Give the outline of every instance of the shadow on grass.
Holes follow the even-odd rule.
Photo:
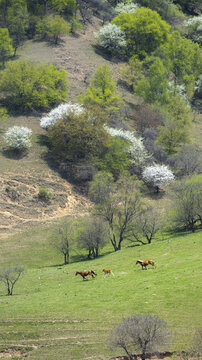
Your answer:
[[[18,151],[11,149],[3,149],[2,152],[3,156],[4,156],[9,159],[16,160],[20,160],[25,157],[27,156],[28,152],[27,150],[22,151]]]
[[[37,138],[36,143],[40,145],[41,146],[46,146],[49,150],[50,148],[50,144],[48,136],[44,134],[41,134],[37,135]]]
[[[119,56],[119,57],[111,55],[110,53],[104,50],[103,49],[103,48],[98,45],[93,44],[92,46],[94,50],[95,53],[100,56],[106,60],[116,64],[123,62],[127,60],[125,56]]]

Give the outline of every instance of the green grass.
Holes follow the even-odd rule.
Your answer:
[[[111,352],[106,345],[106,339],[114,324],[121,322],[125,317],[140,314],[154,314],[167,321],[174,335],[172,349],[176,349],[179,346],[186,348],[195,329],[201,327],[200,314],[200,275],[201,265],[200,256],[202,233],[189,234],[154,242],[150,246],[126,247],[118,252],[112,252],[95,260],[79,262],[64,266],[54,266],[61,262],[62,258],[58,256],[54,257],[54,250],[48,247],[47,239],[53,228],[51,227],[48,233],[48,228],[44,228],[39,236],[39,230],[32,234],[32,243],[27,242],[27,246],[30,250],[29,255],[25,246],[16,255],[16,260],[26,264],[27,270],[16,284],[13,296],[5,296],[6,290],[2,285],[0,289],[0,308],[1,316],[0,331],[1,335],[0,349],[16,347],[30,347],[34,350],[28,352],[27,359],[95,359],[108,359],[113,355],[120,355],[121,351]],[[99,275],[95,278],[84,282],[80,276],[75,277],[75,272],[90,268],[94,269]],[[142,259],[151,258],[156,262],[156,269],[151,268],[146,271],[142,271],[140,266],[134,264],[138,258]],[[45,238],[43,256],[33,247],[37,237]],[[112,268],[115,276],[103,278],[102,268]],[[10,246],[10,259],[14,260],[15,249]],[[27,233],[21,234],[22,240],[26,241]],[[36,241],[36,248],[40,245]],[[9,254],[5,258],[9,261]],[[47,259],[44,265],[45,256]]]

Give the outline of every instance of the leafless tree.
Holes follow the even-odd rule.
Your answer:
[[[61,225],[51,242],[54,248],[56,248],[64,257],[64,263],[65,265],[70,263],[70,249],[74,231],[74,227],[72,222],[73,221],[69,220],[68,221]]]
[[[21,266],[17,264],[15,265],[7,266],[2,268],[0,271],[0,281],[4,282],[6,284],[7,288],[7,295],[13,295],[13,289],[15,284],[18,280],[21,274],[24,270],[25,269]]]
[[[142,244],[150,244],[152,240],[158,231],[162,228],[163,224],[163,219],[159,212],[156,208],[149,207],[145,209],[144,209],[140,215],[137,219],[136,226],[133,231],[134,241],[132,238],[132,241],[139,242]],[[144,240],[141,239],[146,239]]]
[[[201,173],[202,171],[202,152],[199,147],[195,145],[185,144],[181,149],[175,158],[171,160],[174,167],[179,173],[182,176],[187,176],[191,175],[195,173]]]
[[[140,355],[142,360],[146,360],[146,352],[153,352],[159,349],[160,346],[167,344],[169,333],[165,322],[156,316],[147,315],[138,316],[130,317],[124,320],[123,323],[116,325],[110,334],[109,339],[109,343],[112,348],[122,347],[127,354],[130,360],[137,359],[137,354]]]
[[[95,216],[91,216],[91,217],[86,218],[82,221],[84,225],[84,227],[79,231],[78,236],[78,246],[81,248],[87,249],[88,251],[88,258],[90,259],[92,255],[95,258],[99,256],[99,251],[109,240],[109,229],[106,223],[104,223],[103,219]]]

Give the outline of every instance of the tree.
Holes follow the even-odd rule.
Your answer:
[[[112,73],[110,69],[109,69],[107,65],[103,65],[98,67],[94,76],[91,81],[91,83],[87,89],[85,95],[80,95],[80,100],[85,106],[86,104],[97,105],[104,109],[111,114],[118,111],[120,107],[121,103],[121,98],[116,92],[116,86],[114,81],[112,78]]]
[[[160,58],[155,58],[153,62],[146,73],[146,77],[144,74],[137,82],[133,84],[134,93],[139,96],[141,96],[144,98],[145,102],[152,103],[156,102],[160,104],[166,104],[169,100],[169,89],[168,74],[167,70],[164,66]]]
[[[36,28],[36,32],[42,36],[44,39],[47,35],[49,39],[53,39],[54,43],[57,45],[61,35],[64,35],[69,34],[70,30],[70,26],[61,16],[57,15],[53,16],[55,17],[49,16],[47,16],[41,19],[37,24]]]
[[[63,103],[65,104],[61,104],[52,110],[46,115],[41,118],[40,121],[40,126],[45,129],[47,130],[48,128],[49,127],[53,125],[64,116],[69,116],[70,113],[74,113],[74,114],[78,115],[84,111],[84,109],[81,105],[77,104],[67,103]]]
[[[83,225],[82,229],[79,230],[77,239],[79,248],[87,249],[88,253],[88,259],[92,258],[91,257],[95,258],[99,256],[99,251],[109,240],[109,229],[103,221],[103,219],[98,217],[92,216],[94,217],[86,218],[82,221]]]
[[[175,89],[178,84],[184,84],[186,88],[188,95],[192,96],[194,91],[195,83],[198,77],[201,72],[202,66],[202,58],[199,45],[196,43],[194,43],[190,40],[182,37],[178,31],[174,31],[169,38],[168,42],[158,49],[156,53],[158,55],[163,59],[165,65],[171,72],[173,74]]]
[[[54,153],[62,159],[68,160],[72,162],[77,162],[80,160],[96,158],[102,157],[106,150],[109,142],[109,136],[103,126],[103,123],[108,120],[105,115],[98,107],[87,109],[79,114],[72,112],[66,114],[52,126],[48,130],[48,137]]]
[[[11,36],[13,39],[14,53],[14,57],[16,54],[17,48],[22,44],[26,37],[26,30],[28,27],[28,18],[27,5],[25,1],[23,0],[16,0],[11,3],[11,5],[8,9],[7,16],[7,21],[9,32]]]
[[[11,265],[13,266],[9,266],[1,268],[0,273],[0,281],[4,282],[6,284],[7,288],[7,295],[13,295],[13,289],[15,284],[18,280],[24,269],[22,266],[18,265]]]
[[[73,224],[71,220],[68,220],[60,226],[57,233],[52,241],[52,244],[55,249],[64,256],[64,265],[69,264],[70,262],[70,252],[72,241],[73,236],[74,232],[74,228]]]
[[[170,27],[160,16],[157,12],[147,8],[141,7],[142,8],[137,8],[135,12],[131,13],[122,13],[113,19],[112,23],[120,27],[125,32],[128,49],[130,55],[135,54],[142,58],[147,54],[151,54],[155,49],[168,40],[168,38]]]
[[[187,29],[188,33],[188,37],[199,44],[202,45],[202,15],[198,16],[195,16],[191,18],[189,18],[187,22],[185,24],[185,28]]]
[[[126,48],[126,45],[125,34],[121,29],[121,28],[114,24],[107,24],[102,27],[99,31],[99,32],[95,34],[95,38],[97,39],[99,45],[113,55],[119,55],[124,53]]]
[[[144,134],[145,130],[150,129],[155,129],[162,124],[163,119],[162,115],[158,109],[154,108],[150,105],[146,104],[143,104],[135,107],[133,114],[133,118],[135,129],[142,135]]]
[[[202,224],[202,175],[196,175],[192,177],[192,178],[178,182],[172,187],[173,207],[170,218],[171,218],[171,222],[175,228],[195,232],[196,228]]]
[[[135,354],[135,358],[137,359],[137,354],[141,353],[140,354],[141,359],[144,360],[146,359],[146,353],[156,351],[154,350],[159,350],[159,346],[165,345],[168,338],[169,333],[165,322],[156,316],[148,315],[143,315],[139,316],[135,316],[127,318],[120,324],[116,325],[110,334],[109,342],[111,347],[115,348],[120,347],[126,352],[130,360],[134,358],[132,354]]]
[[[183,11],[188,12],[188,13],[193,15],[194,14],[200,14],[202,10],[201,0],[174,0],[174,3],[179,4],[182,8]]]
[[[133,234],[135,241],[145,245],[146,244],[151,244],[152,239],[154,238],[157,232],[161,229],[162,225],[162,219],[160,215],[160,213],[156,208],[148,207],[142,211],[140,215],[137,219],[136,226],[134,230]],[[141,239],[146,239],[144,240]]]
[[[115,251],[121,250],[122,242],[126,239],[130,239],[132,236],[135,224],[135,221],[141,211],[142,207],[142,202],[140,193],[138,187],[133,178],[125,179],[127,178],[123,178],[116,182],[116,192],[109,193],[108,197],[100,200],[101,202],[97,204],[96,209],[96,215],[100,216],[108,223],[110,230],[110,240],[113,247]],[[97,183],[97,187],[99,190],[98,181]],[[94,192],[95,194],[95,187]]]
[[[116,14],[123,13],[133,13],[139,6],[138,4],[130,2],[126,3],[124,2],[120,2],[116,5],[115,9],[114,9]]]
[[[101,203],[106,201],[110,195],[114,192],[115,189],[114,184],[114,180],[112,174],[102,171],[100,171],[94,176],[93,181],[90,182],[89,187],[89,194],[88,194],[91,200],[97,204],[101,204]]]
[[[9,128],[5,134],[5,138],[4,136],[6,142],[11,149],[17,151],[23,151],[31,147],[31,142],[30,138],[32,134],[32,130],[26,127],[20,126],[14,126],[10,128]]]
[[[155,164],[152,166],[147,166],[144,170],[142,174],[142,176],[145,182],[150,185],[154,187],[155,187],[157,193],[158,193],[161,187],[168,184],[172,181],[174,180],[174,176],[171,170],[170,171],[166,165],[161,165]]]
[[[55,9],[59,11],[61,13],[63,12],[68,15],[74,15],[76,11],[77,7],[77,3],[76,0],[51,0],[51,3]]]
[[[0,60],[3,64],[4,67],[6,59],[13,55],[14,50],[12,45],[12,41],[10,37],[9,38],[9,33],[7,28],[0,28]]]
[[[0,90],[4,95],[4,100],[7,104],[9,106],[13,108],[30,109],[43,109],[56,104],[60,103],[66,99],[68,86],[67,75],[64,69],[59,70],[55,65],[49,64],[33,64],[25,60],[16,61],[16,62],[8,62],[4,71],[1,71],[0,76]]]
[[[175,157],[172,162],[172,164],[175,168],[178,173],[182,176],[189,176],[194,174],[194,173],[198,174],[202,172],[202,153],[201,149],[197,146],[192,144],[184,144],[186,145],[182,146],[180,150]]]
[[[157,137],[157,142],[162,145],[167,153],[171,154],[176,152],[183,143],[189,142],[189,130],[191,126],[192,119],[192,115],[191,110],[184,99],[178,96],[172,96],[169,101],[166,105],[163,110],[165,119],[164,121],[164,125],[159,127],[159,133]]]

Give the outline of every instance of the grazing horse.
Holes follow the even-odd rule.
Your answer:
[[[94,275],[98,276],[97,275],[93,270],[88,270],[86,271],[80,271],[82,272],[77,271],[75,275],[75,276],[79,274],[80,275],[84,278],[82,279],[85,280],[88,275],[92,276],[92,278],[96,277]]]
[[[108,270],[104,269],[103,270],[105,278],[107,276],[105,275],[110,275],[110,274],[114,276],[114,275],[111,269]]]
[[[152,260],[148,260],[142,261],[143,260],[138,260],[137,259],[136,264],[140,264],[142,267],[142,271],[144,267],[146,270],[146,268],[149,264],[153,266],[155,266],[155,264]]]

